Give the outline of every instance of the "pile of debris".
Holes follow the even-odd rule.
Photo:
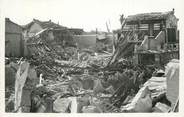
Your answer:
[[[95,112],[121,112],[121,106],[127,104],[133,97],[138,91],[140,86],[146,81],[147,75],[151,76],[152,73],[151,68],[144,68],[140,66],[135,66],[125,60],[120,61],[111,69],[102,66],[107,64],[110,59],[108,55],[104,56],[100,55],[98,56],[91,56],[87,61],[73,60],[68,61],[62,60],[53,60],[49,62],[48,58],[36,60],[35,59],[27,60],[22,60],[18,62],[13,62],[18,66],[14,73],[15,81],[15,86],[14,91],[10,92],[11,96],[7,94],[7,99],[12,100],[7,102],[7,112],[76,112],[80,113]],[[12,108],[12,102],[15,105]],[[107,63],[103,63],[105,59]],[[123,67],[120,65],[125,65]],[[119,66],[121,67],[116,69]],[[149,69],[150,73],[148,74]],[[8,94],[8,91],[5,93]],[[39,61],[44,60],[41,62]]]
[[[167,100],[165,95],[166,91],[166,77],[163,77],[164,73],[157,72],[156,77],[152,77],[153,72],[156,70],[155,67],[135,66],[130,62],[123,59],[113,64],[117,66],[108,67],[95,67],[87,62],[87,66],[82,67],[79,63],[77,67],[77,60],[69,61],[56,61],[52,66],[52,68],[47,68],[47,66],[41,70],[40,66],[36,66],[36,65],[26,61],[12,62],[5,66],[15,70],[10,77],[13,78],[12,76],[16,77],[14,82],[10,85],[6,85],[6,112],[50,112],[83,113],[93,113],[126,112],[165,112],[169,110],[171,105],[170,101]],[[47,69],[51,69],[50,70],[55,76],[50,75],[48,78],[49,71],[42,72]],[[73,72],[79,68],[80,72]],[[7,69],[6,72],[10,72]],[[158,103],[161,101],[163,103]]]
[[[101,54],[93,52],[91,53],[84,51],[79,52],[76,47],[65,47],[51,40],[47,40],[41,36],[36,36],[31,39],[28,45],[28,49],[32,55],[29,59],[22,58],[18,60],[6,62],[6,112],[33,112],[37,113],[42,112],[67,113],[94,113],[139,112],[167,112],[171,109],[175,109],[178,102],[174,104],[167,100],[166,95],[166,78],[163,73],[155,72],[159,69],[155,66],[150,66],[136,65],[131,61],[121,57],[129,53],[129,51],[123,51],[132,49],[132,45],[128,43],[126,38],[133,38],[133,32],[125,34],[125,36],[119,39],[119,42],[116,46],[116,51],[112,54],[107,53]],[[156,77],[153,77],[154,73]],[[161,110],[160,107],[164,107]]]

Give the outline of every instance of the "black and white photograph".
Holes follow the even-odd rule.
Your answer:
[[[0,11],[1,16],[3,33],[4,37],[1,37],[1,41],[3,54],[1,60],[3,64],[0,69],[4,69],[1,76],[3,87],[1,95],[5,95],[2,100],[4,107],[0,107],[6,113],[125,113],[180,113],[182,110],[180,104],[182,100],[181,94],[182,90],[180,84],[182,85],[180,76],[181,50],[182,31],[182,0],[0,0],[2,6]]]

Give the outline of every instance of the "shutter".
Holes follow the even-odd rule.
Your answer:
[[[168,43],[175,43],[176,41],[176,29],[174,28],[167,28],[167,33],[168,39]]]

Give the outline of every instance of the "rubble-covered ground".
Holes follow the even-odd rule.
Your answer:
[[[134,65],[130,60],[122,59],[117,60],[111,64],[108,64],[112,56],[111,54],[88,52],[84,51],[78,52],[79,55],[76,54],[75,48],[64,49],[64,53],[65,59],[57,54],[56,50],[51,50],[43,45],[39,46],[31,47],[34,51],[34,55],[28,59],[22,58],[6,58],[5,79],[6,86],[5,90],[6,104],[6,112],[33,112],[37,113],[41,112],[68,113],[110,113],[133,112],[168,112],[171,108],[171,104],[167,99],[165,95],[166,91],[166,78],[164,75],[164,71],[158,71],[159,68],[155,66]],[[28,73],[24,76],[23,76],[25,72]],[[25,82],[21,80],[25,78]]]

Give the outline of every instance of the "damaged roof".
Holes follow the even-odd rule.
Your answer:
[[[63,26],[62,26],[51,21],[52,20],[46,21],[42,21],[35,19],[33,19],[33,21],[24,26],[21,26],[25,29],[26,29],[30,28],[32,24],[36,23],[40,25],[43,29],[48,28],[67,28]]]
[[[131,15],[126,18],[126,22],[128,23],[142,21],[157,20],[163,20],[167,19],[169,15],[173,15],[174,13],[174,9],[173,11],[163,12],[158,12],[144,13],[133,15]]]

